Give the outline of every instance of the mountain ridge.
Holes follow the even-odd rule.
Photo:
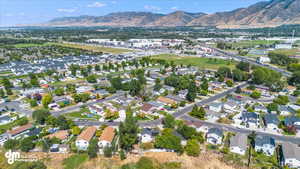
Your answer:
[[[124,12],[116,12],[101,16],[92,16],[84,15],[76,17],[69,17],[55,18],[46,23],[42,24],[42,26],[103,26],[130,27],[165,27],[188,26],[214,26],[220,28],[242,28],[265,27],[274,27],[286,24],[300,24],[300,0],[271,0],[269,1],[262,1],[249,6],[245,8],[239,8],[231,11],[221,12],[217,12],[212,14],[200,13],[193,13],[182,11],[177,11],[167,14],[163,14],[148,12],[138,12],[134,11]]]

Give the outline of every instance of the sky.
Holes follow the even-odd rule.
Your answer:
[[[182,10],[188,12],[200,12],[211,13],[225,11],[229,11],[237,8],[246,7],[262,0],[0,0],[0,26],[12,26],[22,24],[34,24],[43,23],[57,17],[88,15],[95,16],[101,16],[112,12],[135,11],[144,11],[164,14],[173,12],[178,10]]]

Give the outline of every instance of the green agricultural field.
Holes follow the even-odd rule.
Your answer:
[[[226,66],[232,68],[234,68],[236,63],[235,61],[226,60],[222,59],[207,58],[195,57],[182,57],[174,55],[168,54],[163,54],[161,55],[156,55],[151,57],[154,59],[162,59],[170,62],[173,61],[174,61],[175,64],[179,65],[181,64],[186,65],[190,65],[199,67],[201,69],[211,69],[215,70],[219,68],[219,67]]]
[[[51,44],[47,43],[41,44],[27,43],[23,43],[19,44],[15,44],[14,47],[17,48],[22,48],[35,47],[44,46],[48,46]]]
[[[243,40],[245,41],[241,41],[234,43],[232,43],[233,47],[237,48],[241,47],[239,48],[248,47],[253,47],[259,45],[266,45],[273,44],[277,42],[281,42],[280,41],[272,40],[269,41],[265,40]]]
[[[63,43],[53,43],[51,44],[58,45],[65,47],[75,48],[79,49],[88,50],[96,52],[100,52],[109,53],[118,54],[127,52],[131,52],[131,50],[124,49],[118,48],[111,48],[107,47],[93,46],[77,44]]]

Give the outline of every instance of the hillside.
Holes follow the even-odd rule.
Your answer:
[[[300,0],[273,0],[269,1],[265,1],[257,3],[246,8],[241,8],[227,12],[219,12],[211,14],[200,13],[190,13],[182,11],[178,11],[168,14],[160,14],[148,12],[123,12],[113,13],[103,16],[86,16],[70,17],[56,18],[46,23],[42,24],[44,26],[105,26],[128,27],[164,27],[187,26],[215,26],[221,28],[245,28],[268,27],[273,27],[288,24],[300,24]]]

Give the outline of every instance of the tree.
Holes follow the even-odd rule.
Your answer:
[[[276,111],[278,111],[278,104],[276,103],[271,103],[267,105],[267,108],[269,112]]]
[[[192,139],[191,139],[187,141],[187,146],[186,144],[185,150],[187,154],[187,155],[196,157],[199,156],[200,152],[200,146],[198,142],[196,141],[198,140]]]
[[[281,105],[285,105],[289,103],[289,97],[288,96],[280,95],[275,99],[274,98],[273,102],[278,104]]]
[[[155,141],[155,147],[160,148],[170,149],[180,153],[184,150],[183,149],[181,145],[181,139],[177,136],[173,134],[173,129],[164,129],[161,135],[156,136]]]
[[[161,81],[160,78],[156,78],[155,81],[154,89],[155,91],[159,91],[162,87]]]
[[[235,93],[239,93],[237,94],[242,93],[242,90],[240,86],[239,85],[236,89]]]
[[[130,95],[135,96],[137,96],[140,92],[142,88],[141,83],[138,81],[134,79],[134,81],[133,79],[130,83],[130,90],[129,91]]]
[[[205,118],[206,112],[204,108],[202,107],[198,108],[198,107],[199,106],[195,105],[190,113],[191,116],[198,118],[202,120],[206,119]]]
[[[72,129],[72,134],[75,135],[79,135],[81,130],[80,129],[78,126],[73,126]]]
[[[201,89],[207,91],[209,86],[208,83],[209,82],[205,79],[204,79],[201,84],[200,87]]]
[[[231,77],[231,72],[230,68],[226,67],[220,67],[217,71],[217,75],[220,76],[221,76],[229,78]]]
[[[52,98],[53,99],[51,94],[45,94],[42,98],[42,103],[44,107],[44,108],[48,108],[48,105],[52,102]]]
[[[120,138],[119,143],[121,148],[127,150],[131,150],[133,145],[137,143],[138,139],[138,135],[137,137],[138,131],[138,127],[137,120],[133,117],[131,112],[128,112],[126,118],[124,122],[120,123],[119,128],[119,132]]]
[[[35,99],[30,99],[30,105],[31,107],[35,107],[38,106],[37,100]]]
[[[40,124],[44,124],[46,120],[50,114],[48,110],[46,109],[41,109],[34,111],[32,114],[32,116],[36,123]]]
[[[196,97],[197,89],[195,82],[193,82],[195,81],[191,82],[189,86],[187,96],[186,94],[186,99],[191,102],[193,102],[194,101]]]
[[[153,162],[150,158],[146,157],[141,157],[137,163],[136,164],[135,169],[154,169],[156,168]]]
[[[251,93],[250,97],[254,98],[252,99],[257,99],[261,97],[261,93],[259,91],[255,90]]]
[[[233,87],[234,84],[232,80],[228,80],[227,79],[226,84],[228,87]]]
[[[126,159],[126,155],[124,151],[125,150],[121,150],[119,153],[120,157],[121,160],[125,160]]]
[[[295,86],[300,85],[300,71],[296,71],[296,73],[295,71],[289,79],[288,82],[290,85],[294,85]]]
[[[238,69],[234,69],[232,73],[233,79],[236,81],[243,81],[247,80],[247,74],[244,72]]]
[[[35,145],[33,141],[33,138],[32,137],[29,137],[22,139],[20,143],[20,150],[24,152],[29,152],[29,150],[33,149]]]
[[[176,123],[175,120],[175,119],[172,115],[168,114],[167,114],[163,120],[164,128],[174,128]]]
[[[3,98],[5,97],[5,93],[3,89],[1,87],[0,92],[0,97]]]
[[[103,152],[105,157],[112,157],[112,153],[113,153],[112,147],[108,146],[106,146],[105,148],[104,146]]]
[[[58,117],[56,121],[56,125],[62,130],[65,130],[70,128],[70,123],[66,118],[65,116],[62,115],[58,116]]]
[[[184,124],[182,125],[177,128],[177,132],[181,134],[185,139],[190,139],[197,134],[196,129],[192,127],[188,126]]]
[[[98,140],[96,139],[92,139],[89,144],[87,152],[90,158],[94,158],[97,157],[97,152],[99,148],[98,147]]]
[[[55,89],[54,92],[56,96],[63,96],[64,94],[64,88],[59,87]]]
[[[14,150],[18,149],[19,143],[19,141],[14,139],[11,139],[7,140],[4,144],[4,148],[7,150]]]
[[[258,84],[263,84],[265,82],[266,74],[264,70],[260,68],[257,68],[257,70],[256,68],[252,74],[253,78],[252,79],[253,83]]]
[[[239,62],[236,66],[237,69],[248,72],[250,71],[250,64],[247,62],[241,62],[243,61]]]
[[[86,78],[89,83],[97,83],[97,79],[95,75],[90,75]]]

